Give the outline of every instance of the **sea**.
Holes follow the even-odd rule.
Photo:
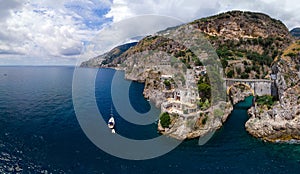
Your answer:
[[[108,153],[95,145],[83,131],[77,118],[72,98],[74,67],[56,67],[2,66],[0,70],[0,173],[78,173],[83,174],[88,173],[120,174],[143,173],[148,174],[172,173],[176,174],[189,173],[193,174],[210,173],[277,173],[300,173],[300,145],[294,144],[272,144],[254,138],[246,132],[244,125],[248,118],[247,110],[251,105],[251,97],[236,105],[228,120],[221,129],[217,131],[207,143],[201,146],[198,145],[198,139],[184,141],[173,150],[161,156],[155,158],[142,160],[134,160],[122,159]],[[111,69],[87,69],[80,69],[80,73],[87,73],[96,72],[95,85],[95,96],[97,105],[104,120],[108,119],[113,112],[116,122],[116,132],[132,139],[148,139],[160,136],[157,131],[156,122],[148,125],[135,125],[121,118],[112,102],[111,91],[111,83],[116,71]],[[129,96],[132,107],[139,113],[145,113],[150,109],[152,104],[145,100],[142,93],[144,88],[143,84],[132,82],[129,89]],[[119,77],[119,88],[128,83],[123,77]]]

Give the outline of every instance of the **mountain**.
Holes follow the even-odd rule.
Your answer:
[[[91,59],[87,61],[81,63],[80,67],[91,67],[98,68],[107,64],[113,60],[114,58],[118,57],[125,52],[130,48],[136,45],[138,43],[136,42],[131,42],[133,43],[129,43],[122,45],[118,46],[114,48],[110,51],[104,54]]]
[[[222,61],[227,77],[232,78],[265,78],[270,71],[270,66],[275,58],[287,47],[292,43],[294,39],[290,34],[288,28],[280,21],[272,18],[267,15],[260,13],[236,11],[232,11],[210,17],[197,20],[192,23],[194,25],[207,35],[207,37],[214,46],[218,54]]]
[[[237,11],[232,11],[197,20],[184,25],[195,28],[206,37],[216,50],[216,51],[222,62],[226,76],[230,78],[266,78],[271,70],[270,66],[275,58],[282,53],[282,51],[290,45],[294,40],[286,26],[280,21],[272,18],[267,15],[260,13]],[[148,36],[143,39],[135,46],[129,49],[119,56],[109,59],[104,62],[108,64],[96,65],[97,66],[109,66],[113,67],[123,63],[127,58],[134,54],[142,52],[146,50],[160,50],[168,53],[189,64],[198,64],[200,63],[188,59],[189,56],[194,54],[192,52],[181,45],[171,40],[157,35]],[[175,30],[179,27],[175,27],[162,31],[166,33],[171,30]]]
[[[298,39],[300,39],[300,28],[295,28],[290,31],[291,35],[292,35]]]

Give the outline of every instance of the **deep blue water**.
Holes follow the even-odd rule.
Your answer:
[[[72,82],[74,67],[0,67],[0,173],[14,173],[17,167],[21,168],[23,173],[40,173],[45,170],[55,173],[184,173],[299,173],[300,167],[300,145],[295,145],[266,143],[251,137],[244,129],[244,124],[248,117],[246,109],[250,106],[251,98],[237,105],[223,128],[217,132],[211,140],[203,146],[198,146],[198,140],[190,140],[184,142],[174,150],[163,156],[149,160],[139,161],[124,160],[112,156],[97,148],[86,136],[81,129],[75,115],[72,99]],[[105,120],[109,118],[111,104],[111,100],[109,92],[111,79],[115,71],[108,69],[100,69],[96,81],[96,96],[99,109]],[[124,136],[137,139],[146,139],[158,136],[155,124],[144,126],[137,126],[123,120],[113,108],[117,124],[116,131]],[[150,105],[142,96],[143,84],[132,83],[129,94],[131,103],[136,110],[142,113],[149,111]],[[96,69],[86,69],[87,73]]]

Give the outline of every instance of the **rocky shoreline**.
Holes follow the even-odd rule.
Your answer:
[[[296,142],[300,141],[300,66],[299,68],[300,60],[300,42],[298,41],[289,47],[282,56],[275,61],[272,72],[276,78],[275,82],[278,89],[278,95],[279,101],[276,101],[272,106],[264,105],[257,105],[249,109],[250,118],[245,125],[246,129],[249,133],[255,137],[271,142]]]
[[[231,113],[233,109],[232,104],[228,103],[227,102],[225,110],[222,116],[220,117],[215,117],[213,112],[211,108],[206,111],[203,112],[203,115],[205,115],[207,119],[206,124],[202,125],[203,116],[201,117],[189,117],[191,118],[178,117],[172,118],[172,122],[170,126],[170,128],[163,128],[159,122],[158,126],[158,130],[161,134],[165,135],[181,140],[199,138],[203,137],[210,133],[215,131],[221,128],[228,118],[228,117]]]
[[[268,142],[279,143],[291,143],[296,144],[300,143],[300,97],[296,94],[300,94],[300,86],[297,85],[292,88],[285,87],[281,92],[281,100],[279,101],[270,108],[266,106],[261,106],[255,105],[248,110],[249,118],[245,125],[246,131],[253,136]],[[203,125],[201,123],[203,117],[191,117],[187,118],[179,117],[172,117],[170,128],[163,128],[159,122],[158,126],[158,130],[160,133],[180,140],[198,138],[203,136],[222,127],[231,113],[234,105],[243,100],[248,96],[252,95],[250,91],[236,87],[232,87],[231,94],[233,105],[230,103],[226,103],[225,109],[222,117],[216,119],[213,115],[213,110],[210,108],[200,113],[207,116],[207,124]],[[136,76],[136,74],[129,73],[125,73],[125,79],[142,83],[145,83],[144,96],[146,98],[153,102],[158,109],[161,105],[166,99],[162,93],[162,89],[158,88],[158,86],[153,84],[154,81],[159,79],[159,74],[146,72],[141,76]],[[109,67],[118,71],[126,71],[126,69],[121,67]],[[281,77],[276,83],[283,83]],[[214,109],[217,109],[216,105]]]
[[[209,133],[221,128],[223,124],[227,119],[233,109],[233,107],[230,102],[220,102],[210,107],[204,111],[198,111],[194,113],[188,114],[179,115],[175,114],[171,115],[171,123],[168,128],[163,128],[159,120],[158,124],[158,130],[161,134],[166,135],[179,140],[191,139],[205,136]],[[125,71],[125,79],[135,81],[142,83],[145,83],[144,93],[144,97],[154,103],[157,108],[161,108],[164,102],[168,101],[165,90],[162,84],[157,82],[161,79],[161,74],[155,71],[144,71],[140,74],[133,71]],[[205,118],[205,124],[203,120],[204,120]]]
[[[246,129],[249,133],[255,137],[266,141],[273,142],[281,142],[300,141],[300,113],[299,96],[295,95],[300,93],[300,86],[295,86],[297,87],[292,88],[284,93],[286,99],[286,103],[276,103],[273,107],[269,109],[265,106],[258,106],[250,108],[248,111],[250,118],[245,125]]]

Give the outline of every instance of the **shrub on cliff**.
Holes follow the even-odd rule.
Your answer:
[[[256,101],[259,106],[265,105],[269,108],[271,108],[271,106],[273,106],[275,102],[276,101],[274,97],[270,95],[266,95],[262,96],[258,96],[256,97]]]
[[[171,119],[170,116],[167,112],[165,112],[161,114],[160,117],[160,123],[163,128],[168,128],[171,123]]]
[[[164,84],[167,88],[171,86],[171,82],[168,80],[166,80],[163,82]]]

